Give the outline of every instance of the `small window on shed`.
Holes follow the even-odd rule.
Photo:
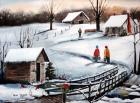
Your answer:
[[[83,15],[83,13],[81,13],[80,16],[81,18]]]

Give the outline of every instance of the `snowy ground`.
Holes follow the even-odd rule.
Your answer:
[[[27,100],[35,99],[35,97],[40,97],[44,95],[48,95],[47,94],[43,89],[36,89],[35,87],[26,85],[25,84],[24,88],[19,84],[7,84],[5,85],[0,85],[0,100],[7,101],[8,103],[8,101],[12,102],[24,100],[29,99]]]
[[[126,69],[129,73],[132,69],[133,65],[133,36],[119,37],[104,37],[102,32],[92,33],[84,33],[84,30],[87,29],[91,28],[95,28],[95,24],[88,24],[74,25],[54,23],[54,30],[41,33],[36,35],[34,39],[34,43],[33,47],[44,47],[47,53],[50,60],[54,65],[56,69],[56,71],[55,71],[58,76],[63,77],[67,79],[73,79],[85,77],[98,74],[107,70],[111,69],[115,66],[110,64],[106,65],[102,63],[95,63],[91,60],[92,58],[93,52],[96,46],[97,45],[98,45],[101,53],[101,58],[103,61],[103,57],[104,45],[108,45],[109,48],[111,53],[111,61],[114,61],[119,64],[124,64],[130,67]],[[0,32],[1,40],[4,44],[4,41],[8,41],[10,45],[9,49],[10,48],[18,48],[17,42],[19,37],[19,33],[21,29],[30,28],[32,32],[36,31],[37,32],[45,31],[49,28],[49,24],[32,24],[30,25],[26,25],[18,27],[4,27],[0,28]],[[79,27],[82,28],[82,39],[78,40],[78,32]],[[0,88],[0,94],[2,90],[6,90],[5,85],[1,85]],[[120,68],[120,71],[124,71],[124,69]],[[1,94],[0,98],[1,99],[3,98]],[[139,36],[137,33],[137,38],[139,38]],[[139,47],[139,44],[136,46]],[[6,95],[5,93],[4,96]],[[78,102],[81,103],[83,102]]]

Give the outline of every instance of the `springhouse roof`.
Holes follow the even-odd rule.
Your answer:
[[[44,48],[39,47],[41,48],[28,48],[14,49],[10,49],[8,53],[7,54],[6,59],[5,57],[5,62],[25,62],[36,61],[38,57],[43,49]]]

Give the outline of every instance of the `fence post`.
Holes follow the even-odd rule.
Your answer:
[[[88,86],[89,88],[89,92],[88,99],[89,103],[92,103],[90,99],[91,97],[91,86],[90,82]]]
[[[64,83],[63,86],[63,103],[66,103],[66,93],[69,89],[70,85],[69,83]]]
[[[88,96],[90,99],[91,95],[91,86],[90,82],[88,86],[89,88],[89,94]]]
[[[63,103],[66,103],[66,93],[67,92],[63,91]]]

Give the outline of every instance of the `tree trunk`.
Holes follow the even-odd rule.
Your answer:
[[[1,62],[1,78],[3,81],[4,74],[4,70],[3,72],[4,64],[2,60]]]
[[[51,19],[50,22],[50,30],[52,30],[53,21]]]
[[[137,74],[136,65],[136,58],[137,60],[136,55],[136,44],[134,42],[134,73]]]
[[[99,1],[97,0],[96,3],[97,1],[96,7],[97,11],[96,12],[96,30],[99,31],[100,31],[100,21],[99,8],[100,10],[99,5]]]
[[[99,31],[100,31],[100,17],[98,15],[96,18],[96,30]]]

